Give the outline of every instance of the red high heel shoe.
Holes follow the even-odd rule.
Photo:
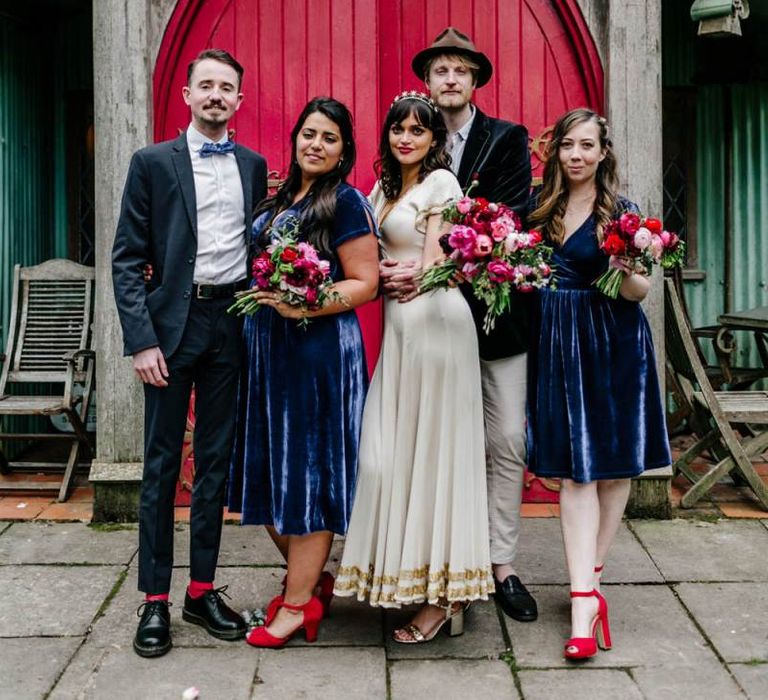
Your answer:
[[[330,607],[333,597],[333,592],[335,581],[334,577],[328,572],[324,571],[320,575],[317,585],[314,587],[319,590],[316,595],[323,607],[323,617],[327,617],[330,611]],[[266,620],[265,625],[270,624],[277,610],[273,605],[276,599],[272,599],[265,612]],[[284,597],[286,591],[287,575],[282,579],[282,596]]]
[[[575,637],[568,640],[565,645],[564,652],[564,658],[574,660],[591,658],[597,654],[598,647],[604,650],[609,650],[612,646],[608,621],[608,611],[606,599],[598,591],[594,590],[587,592],[571,591],[570,598],[583,597],[596,597],[598,601],[598,612],[592,620],[590,637]]]
[[[322,619],[322,605],[318,598],[313,595],[304,605],[294,605],[285,603],[282,596],[276,596],[268,606],[268,610],[274,609],[273,618],[282,607],[292,611],[303,613],[303,620],[299,627],[286,637],[276,637],[269,632],[266,625],[254,628],[248,635],[246,640],[249,645],[264,648],[281,648],[301,630],[304,629],[306,641],[311,643],[316,641],[318,633],[319,624]]]

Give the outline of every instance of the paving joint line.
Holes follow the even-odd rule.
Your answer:
[[[729,665],[693,614],[683,600],[674,586],[670,586],[670,590],[701,636],[703,638],[725,670],[745,697],[750,697],[747,693],[731,670]]]
[[[93,631],[93,627],[100,618],[104,616],[112,601],[119,591],[127,577],[129,565],[126,564],[100,606],[86,629],[86,633],[82,637],[81,642],[75,649],[67,661],[63,666],[61,672],[57,675],[48,691],[43,695],[43,700],[47,700],[54,691],[68,669],[77,655],[84,646],[91,635]],[[98,661],[91,672],[91,676],[96,674],[109,650],[110,649],[104,649],[99,657]]]

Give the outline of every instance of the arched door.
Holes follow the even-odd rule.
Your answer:
[[[489,114],[525,124],[529,128],[534,175],[541,173],[541,150],[547,137],[547,127],[566,109],[584,105],[600,110],[603,102],[603,75],[597,52],[575,0],[469,0],[459,3],[430,0],[179,0],[167,27],[158,56],[154,76],[155,140],[173,138],[188,124],[188,112],[179,95],[185,82],[187,65],[201,49],[214,46],[230,50],[245,67],[244,102],[233,123],[237,140],[265,154],[274,176],[279,177],[288,161],[288,134],[298,113],[311,96],[329,94],[345,102],[354,113],[359,157],[351,182],[367,193],[374,181],[373,169],[381,119],[395,94],[405,89],[424,88],[409,67],[414,53],[430,44],[441,30],[451,24],[471,35],[477,47],[488,55],[495,68],[492,81],[476,93],[478,106]],[[360,311],[369,362],[373,368],[380,344],[381,322],[379,305],[372,304]]]
[[[477,104],[486,113],[526,125],[529,131],[534,176],[540,175],[542,154],[549,128],[559,114],[573,107],[587,106],[600,111],[603,105],[603,73],[597,50],[575,0],[467,0],[449,3],[444,0],[178,0],[162,41],[154,73],[155,140],[174,138],[188,123],[189,113],[181,98],[188,63],[204,48],[217,47],[231,51],[245,67],[243,90],[246,98],[232,124],[238,141],[265,154],[273,177],[278,178],[289,161],[288,144],[290,128],[307,100],[316,95],[330,95],[347,103],[355,118],[359,160],[350,181],[366,193],[372,188],[380,122],[395,94],[405,89],[423,89],[423,84],[410,70],[411,57],[450,24],[470,35],[478,48],[489,56],[495,68],[491,82],[476,93]],[[359,311],[371,371],[379,352],[382,325],[380,304],[371,303]],[[537,495],[538,480],[525,500],[556,500],[556,493]]]

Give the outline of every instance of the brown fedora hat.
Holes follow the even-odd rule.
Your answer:
[[[484,85],[490,80],[493,70],[492,64],[485,54],[478,51],[469,37],[453,27],[448,27],[437,36],[431,46],[417,53],[412,60],[412,68],[414,72],[420,79],[424,80],[426,63],[433,57],[438,55],[453,54],[466,55],[479,65],[476,87],[480,87]]]

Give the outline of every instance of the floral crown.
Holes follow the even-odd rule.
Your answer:
[[[390,110],[395,104],[404,99],[411,99],[419,101],[426,105],[435,112],[439,111],[435,102],[430,97],[423,93],[413,90],[409,91],[405,91],[395,96],[394,100],[390,106]]]

